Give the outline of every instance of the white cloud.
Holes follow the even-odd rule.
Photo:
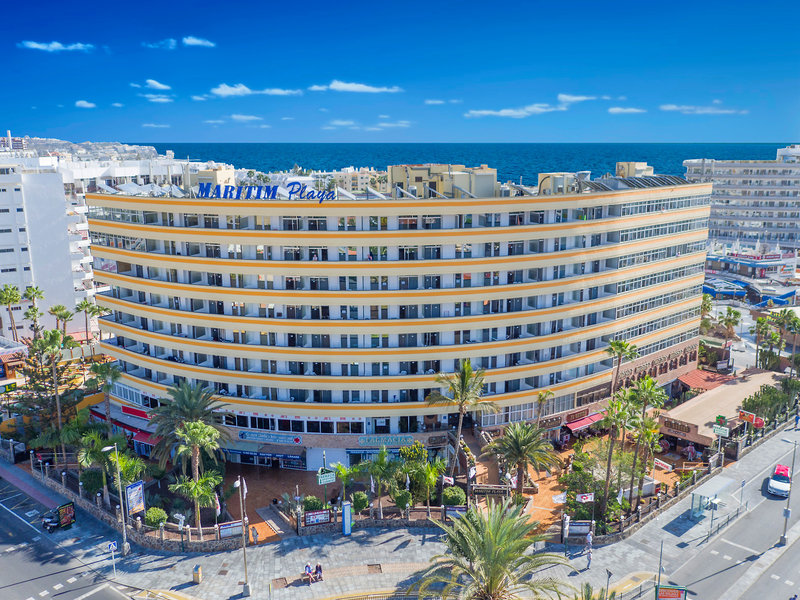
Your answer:
[[[567,111],[567,105],[552,105],[544,103],[537,103],[518,108],[510,108],[495,110],[471,110],[464,114],[465,117],[470,118],[489,116],[493,116],[515,118],[525,118],[534,115],[557,111]]]
[[[588,101],[597,99],[597,96],[574,95],[561,93],[557,97],[559,103],[566,104]]]
[[[177,46],[177,41],[173,38],[169,38],[155,42],[142,42],[142,46],[147,48],[154,49],[159,49],[174,50]]]
[[[426,99],[423,104],[430,105],[440,105],[445,104],[445,100],[435,99]]]
[[[216,46],[216,44],[206,39],[196,37],[192,36],[187,36],[182,38],[182,42],[184,46],[214,47]]]
[[[233,114],[229,116],[233,120],[239,122],[243,122],[258,121],[263,120],[262,117],[252,115],[238,114]]]
[[[290,117],[286,116],[281,118],[282,121],[290,121],[295,119],[294,117]]]
[[[169,128],[170,126],[171,125],[167,124],[147,123],[143,123],[141,127],[150,128]]]
[[[712,99],[712,104],[722,104],[722,101],[719,99],[714,99],[713,101]]]
[[[171,86],[161,83],[153,79],[145,79],[145,87],[150,89],[163,90],[170,90]]]
[[[463,101],[460,99],[450,99],[448,102],[452,104],[461,104]]]
[[[329,109],[325,108],[319,108],[318,110],[321,112],[325,113],[329,112]]]
[[[388,115],[378,115],[378,119],[388,119],[391,117]]]
[[[625,96],[618,96],[617,99],[619,101],[626,101],[627,99],[627,97]]]
[[[257,127],[264,129],[271,128],[271,125],[266,124],[262,124]]]
[[[110,105],[113,107],[119,108],[124,107],[124,104],[117,102],[115,102]]]
[[[367,131],[382,131],[382,127],[372,126],[370,127],[365,127],[364,130]]]
[[[328,85],[314,85],[307,88],[312,91],[322,91],[329,90],[343,92],[370,93],[394,93],[401,92],[404,90],[397,86],[385,87],[387,86],[373,86],[361,83],[349,82],[345,82],[335,79]]]
[[[82,52],[91,52],[94,48],[94,44],[78,43],[63,44],[57,41],[47,42],[22,41],[16,45],[20,48],[39,50],[47,52],[77,51]]]
[[[192,95],[191,98],[192,100],[197,101],[204,101],[208,98],[207,97],[206,95]]]
[[[682,114],[707,115],[715,115],[748,114],[748,110],[722,108],[717,105],[713,106],[675,105],[677,104],[664,104],[659,107],[661,111],[674,112],[679,112]]]
[[[612,98],[611,96],[607,95],[603,95],[599,97],[601,98],[599,99],[604,100],[611,100]]]
[[[383,128],[407,128],[411,126],[411,122],[406,120],[401,120],[393,122],[381,122],[376,126]]]
[[[230,97],[256,95],[267,95],[280,96],[301,95],[303,91],[294,89],[269,88],[261,90],[253,90],[241,83],[230,86],[224,82],[211,90],[211,93],[220,97]]]
[[[648,112],[644,109],[632,107],[611,107],[608,109],[608,113],[613,114],[635,114]]]
[[[335,130],[336,128],[337,127],[328,126],[324,126],[320,128],[324,130]]]
[[[149,102],[158,103],[170,103],[175,100],[170,96],[162,94],[152,94],[148,93],[146,94],[139,94],[140,97],[146,98]]]
[[[131,82],[129,85],[134,88],[141,88],[142,86],[140,84]]]
[[[85,100],[80,100],[75,102],[75,107],[91,109],[96,107],[96,104]]]
[[[225,123],[225,121],[220,119],[211,119],[207,120],[204,120],[203,123],[208,124],[221,124]]]
[[[351,120],[333,120],[331,121],[330,121],[329,125],[336,127],[342,127],[351,126],[355,125],[355,122]]]

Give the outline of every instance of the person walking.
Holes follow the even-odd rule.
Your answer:
[[[591,566],[592,556],[592,551],[591,547],[589,547],[586,554],[587,556],[587,565],[586,569],[589,570]]]
[[[795,424],[795,428],[797,431],[799,424],[800,426],[800,413],[796,413],[795,417],[794,418]]]
[[[592,545],[593,539],[591,531],[588,531],[585,540],[585,549],[588,551],[592,549]]]

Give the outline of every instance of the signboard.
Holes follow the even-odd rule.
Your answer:
[[[716,369],[719,370],[724,370],[728,368],[729,364],[727,360],[722,360],[724,361],[717,361],[716,364]]]
[[[656,458],[654,460],[654,466],[658,468],[660,468],[666,471],[672,471],[672,465],[666,462]]]
[[[68,502],[57,507],[56,510],[58,518],[59,527],[68,527],[76,521],[75,515],[74,502]]]
[[[582,494],[576,494],[576,501],[580,503],[585,503],[594,502],[594,493],[584,493]]]
[[[7,383],[1,386],[0,387],[0,393],[8,393],[8,392],[16,390],[17,386],[17,382],[10,382],[12,383]]]
[[[765,424],[764,420],[763,419],[759,417],[755,417],[753,421],[753,427],[757,429],[763,428]]]
[[[220,538],[227,538],[242,535],[242,520],[223,523],[218,524]]]
[[[108,543],[107,547],[109,551],[113,552],[117,550],[117,542],[115,541],[113,541]]]
[[[664,419],[663,422],[664,427],[680,432],[689,433],[691,429],[691,426],[687,424],[680,421],[676,421],[671,419]]]
[[[738,414],[738,419],[744,422],[753,423],[755,418],[755,415],[756,414],[740,410]]]
[[[318,485],[322,485],[331,484],[336,481],[336,472],[328,469],[320,468],[317,474],[317,481]]]
[[[444,446],[447,442],[447,435],[435,435],[427,438],[427,445],[433,447]]]
[[[562,420],[560,416],[545,418],[540,421],[539,426],[542,429],[549,429],[559,427],[561,426]]]
[[[325,510],[309,511],[304,513],[304,522],[305,526],[310,526],[320,524],[326,524],[331,522],[331,511],[326,509]]]
[[[591,531],[591,520],[587,520],[577,521],[574,520],[570,521],[568,535],[570,537],[584,536]]]
[[[366,435],[358,437],[357,442],[360,447],[373,447],[378,446],[397,447],[411,445],[414,443],[414,437],[411,435]]]
[[[730,428],[721,426],[715,424],[712,429],[714,434],[723,437],[729,437],[730,433]]]
[[[445,515],[447,519],[453,520],[462,518],[466,514],[467,510],[467,506],[445,506]]]
[[[274,433],[262,431],[239,431],[238,436],[240,440],[256,441],[268,443],[289,444],[293,444],[298,445],[302,443],[302,436],[293,434],[288,434]]]
[[[344,536],[348,536],[351,535],[352,523],[352,509],[351,502],[347,501],[342,503],[342,531]]]
[[[723,415],[717,415],[716,419],[715,420],[716,425],[723,426],[723,427],[727,425],[727,418]]]
[[[666,585],[658,586],[656,593],[656,600],[686,600],[687,596],[686,588],[682,587]]]
[[[566,418],[566,422],[569,423],[580,419],[586,416],[590,413],[588,408],[571,413],[567,414]]]
[[[141,512],[145,512],[144,486],[144,482],[141,480],[126,486],[127,510],[129,515],[135,514]]]
[[[473,494],[478,495],[484,495],[488,496],[499,495],[505,495],[509,494],[509,489],[507,486],[495,485],[473,485],[472,490]]]

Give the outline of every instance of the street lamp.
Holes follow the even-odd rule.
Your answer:
[[[604,596],[607,599],[609,596],[609,592],[610,580],[613,574],[609,569],[606,569],[607,579],[607,583]]]
[[[244,581],[242,595],[244,597],[250,597],[250,586],[248,580],[246,548],[246,527],[244,511],[244,506],[242,493],[241,476],[238,476],[233,485],[239,490],[240,508],[242,532],[242,544],[244,568]]]
[[[793,444],[792,459],[792,464],[790,474],[790,481],[789,490],[787,496],[786,506],[784,510],[784,524],[783,533],[780,539],[780,545],[786,545],[787,541],[787,534],[788,524],[791,513],[790,502],[795,464],[797,445],[797,441],[784,438],[782,438],[782,441]]]
[[[102,448],[102,452],[109,452],[114,449],[114,454],[117,459],[116,461],[118,490],[120,502],[122,521],[122,528],[123,542],[121,552],[121,556],[126,556],[130,551],[130,547],[127,541],[127,526],[125,506],[125,502],[122,494],[121,475],[119,463],[119,456],[116,441],[113,445],[107,446]]]

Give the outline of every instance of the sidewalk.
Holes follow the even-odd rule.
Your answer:
[[[8,482],[35,500],[46,506],[49,510],[65,502],[64,498],[53,492],[39,483],[27,472],[19,467],[10,464],[0,459],[0,477]]]

